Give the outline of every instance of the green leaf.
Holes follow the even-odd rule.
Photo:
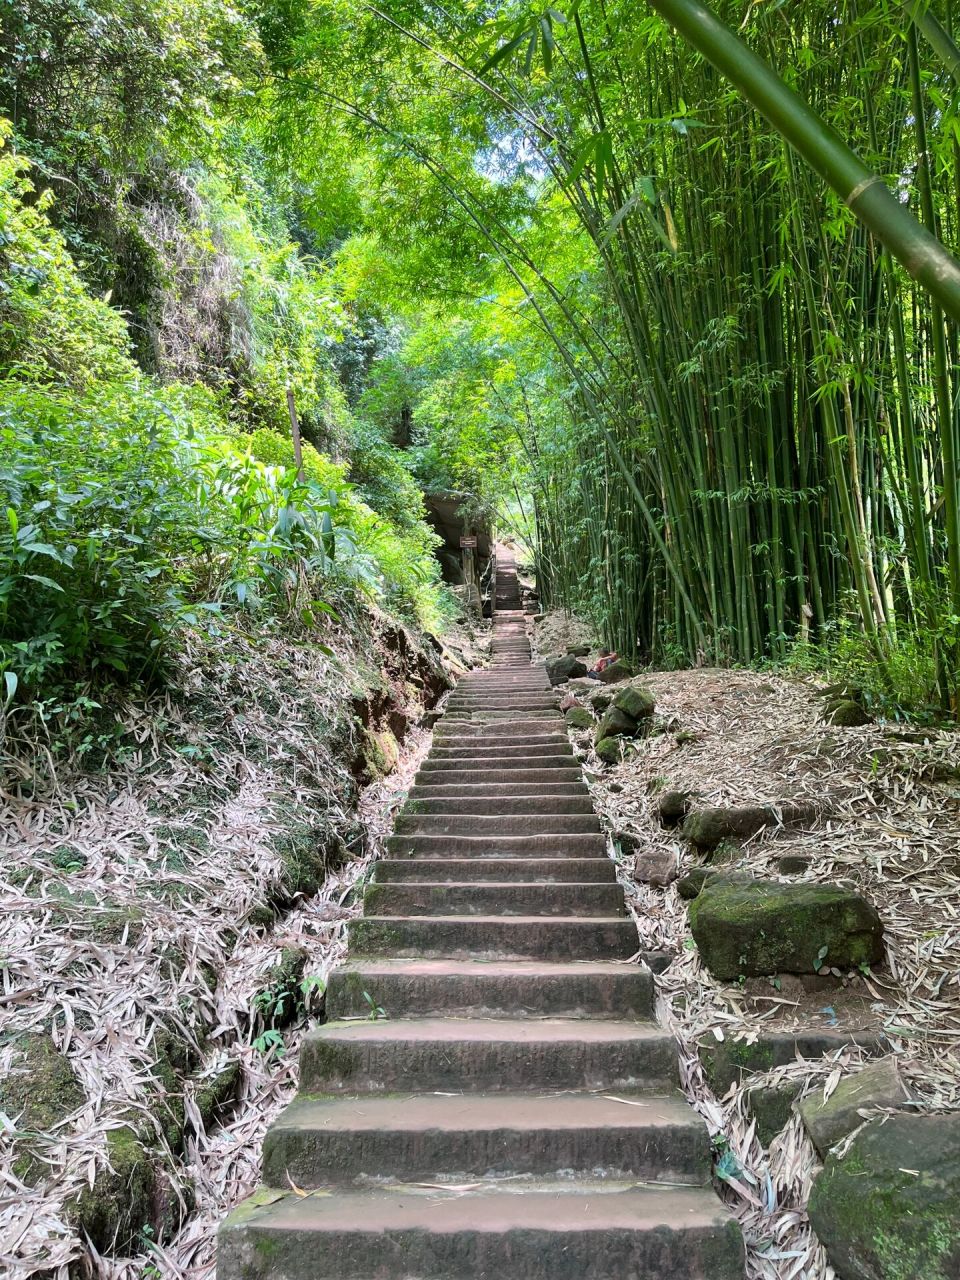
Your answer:
[[[483,64],[477,73],[479,77],[483,77],[491,70],[510,57],[520,46],[528,36],[528,31],[522,31],[504,44]]]
[[[10,705],[16,693],[19,683],[18,675],[14,671],[4,670],[3,677],[6,693],[4,704],[5,707]]]

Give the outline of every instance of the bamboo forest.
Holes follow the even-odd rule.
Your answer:
[[[24,1280],[958,1280],[960,1265],[960,8],[956,0],[582,0],[558,7],[470,0],[0,0],[0,1274]]]

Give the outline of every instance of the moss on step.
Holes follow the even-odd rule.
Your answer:
[[[48,1170],[38,1154],[43,1134],[51,1133],[60,1122],[84,1104],[84,1091],[67,1058],[59,1052],[51,1037],[44,1033],[27,1033],[14,1038],[15,1048],[11,1072],[0,1083],[0,1108],[15,1122],[18,1134],[14,1173],[31,1186]]]
[[[162,1240],[176,1230],[192,1207],[191,1197],[180,1198],[174,1191],[158,1154],[148,1148],[131,1128],[123,1127],[107,1133],[107,1156],[110,1167],[102,1166],[97,1173],[92,1186],[86,1186],[76,1199],[66,1204],[67,1217],[76,1231],[87,1236],[99,1252],[121,1255],[138,1251],[141,1246],[144,1229],[148,1227],[154,1238]]]

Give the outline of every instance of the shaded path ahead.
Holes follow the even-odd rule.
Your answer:
[[[706,1128],[679,1094],[675,1045],[654,1023],[652,976],[644,966],[623,963],[639,946],[596,815],[543,669],[532,666],[514,563],[500,556],[490,668],[467,674],[453,695],[364,901],[364,916],[350,927],[350,961],[331,977],[327,1005],[336,1019],[308,1035],[302,1051],[300,1094],[269,1133],[264,1148],[264,1188],[227,1220],[220,1237],[219,1280],[740,1280],[744,1274],[740,1232],[709,1187],[710,1153]]]

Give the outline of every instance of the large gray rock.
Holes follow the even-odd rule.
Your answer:
[[[548,659],[545,664],[546,671],[551,685],[558,685],[564,683],[568,680],[586,675],[587,669],[583,662],[574,655],[569,654],[556,658]]]
[[[631,717],[614,706],[610,706],[604,714],[597,729],[597,740],[617,736],[635,736],[638,730],[637,722]]]
[[[889,1056],[877,1061],[841,1081],[825,1102],[820,1089],[797,1104],[797,1110],[819,1155],[824,1158],[830,1149],[862,1124],[872,1110],[900,1110],[909,1100],[909,1095],[900,1077],[895,1057]]]
[[[853,1140],[843,1159],[831,1155],[814,1184],[808,1207],[811,1222],[840,1280],[956,1280],[960,1275],[960,1112],[947,1115],[918,1116],[905,1114],[870,1122]]]
[[[816,1059],[851,1045],[859,1046],[867,1055],[878,1055],[889,1043],[878,1033],[866,1031],[851,1032],[817,1030],[813,1031],[780,1031],[764,1032],[752,1043],[727,1038],[718,1043],[712,1034],[705,1036],[698,1044],[698,1052],[710,1088],[721,1097],[733,1083],[742,1083],[746,1077],[792,1063],[798,1058]]]
[[[718,877],[707,882],[689,907],[690,925],[704,963],[715,978],[730,979],[781,973],[813,974],[824,965],[844,969],[877,964],[883,957],[883,928],[876,909],[853,890],[834,884],[789,884],[759,880],[748,882],[732,877]]]
[[[681,834],[698,850],[709,852],[726,840],[746,840],[765,828],[810,823],[818,816],[817,806],[807,802],[784,801],[775,805],[739,806],[719,806],[704,808],[688,815]]]
[[[613,699],[613,706],[635,720],[640,721],[652,715],[656,705],[654,695],[648,690],[632,685],[617,692]]]
[[[636,669],[633,664],[624,659],[620,659],[615,661],[603,671],[599,673],[599,679],[604,684],[612,684],[621,682],[636,675]]]

